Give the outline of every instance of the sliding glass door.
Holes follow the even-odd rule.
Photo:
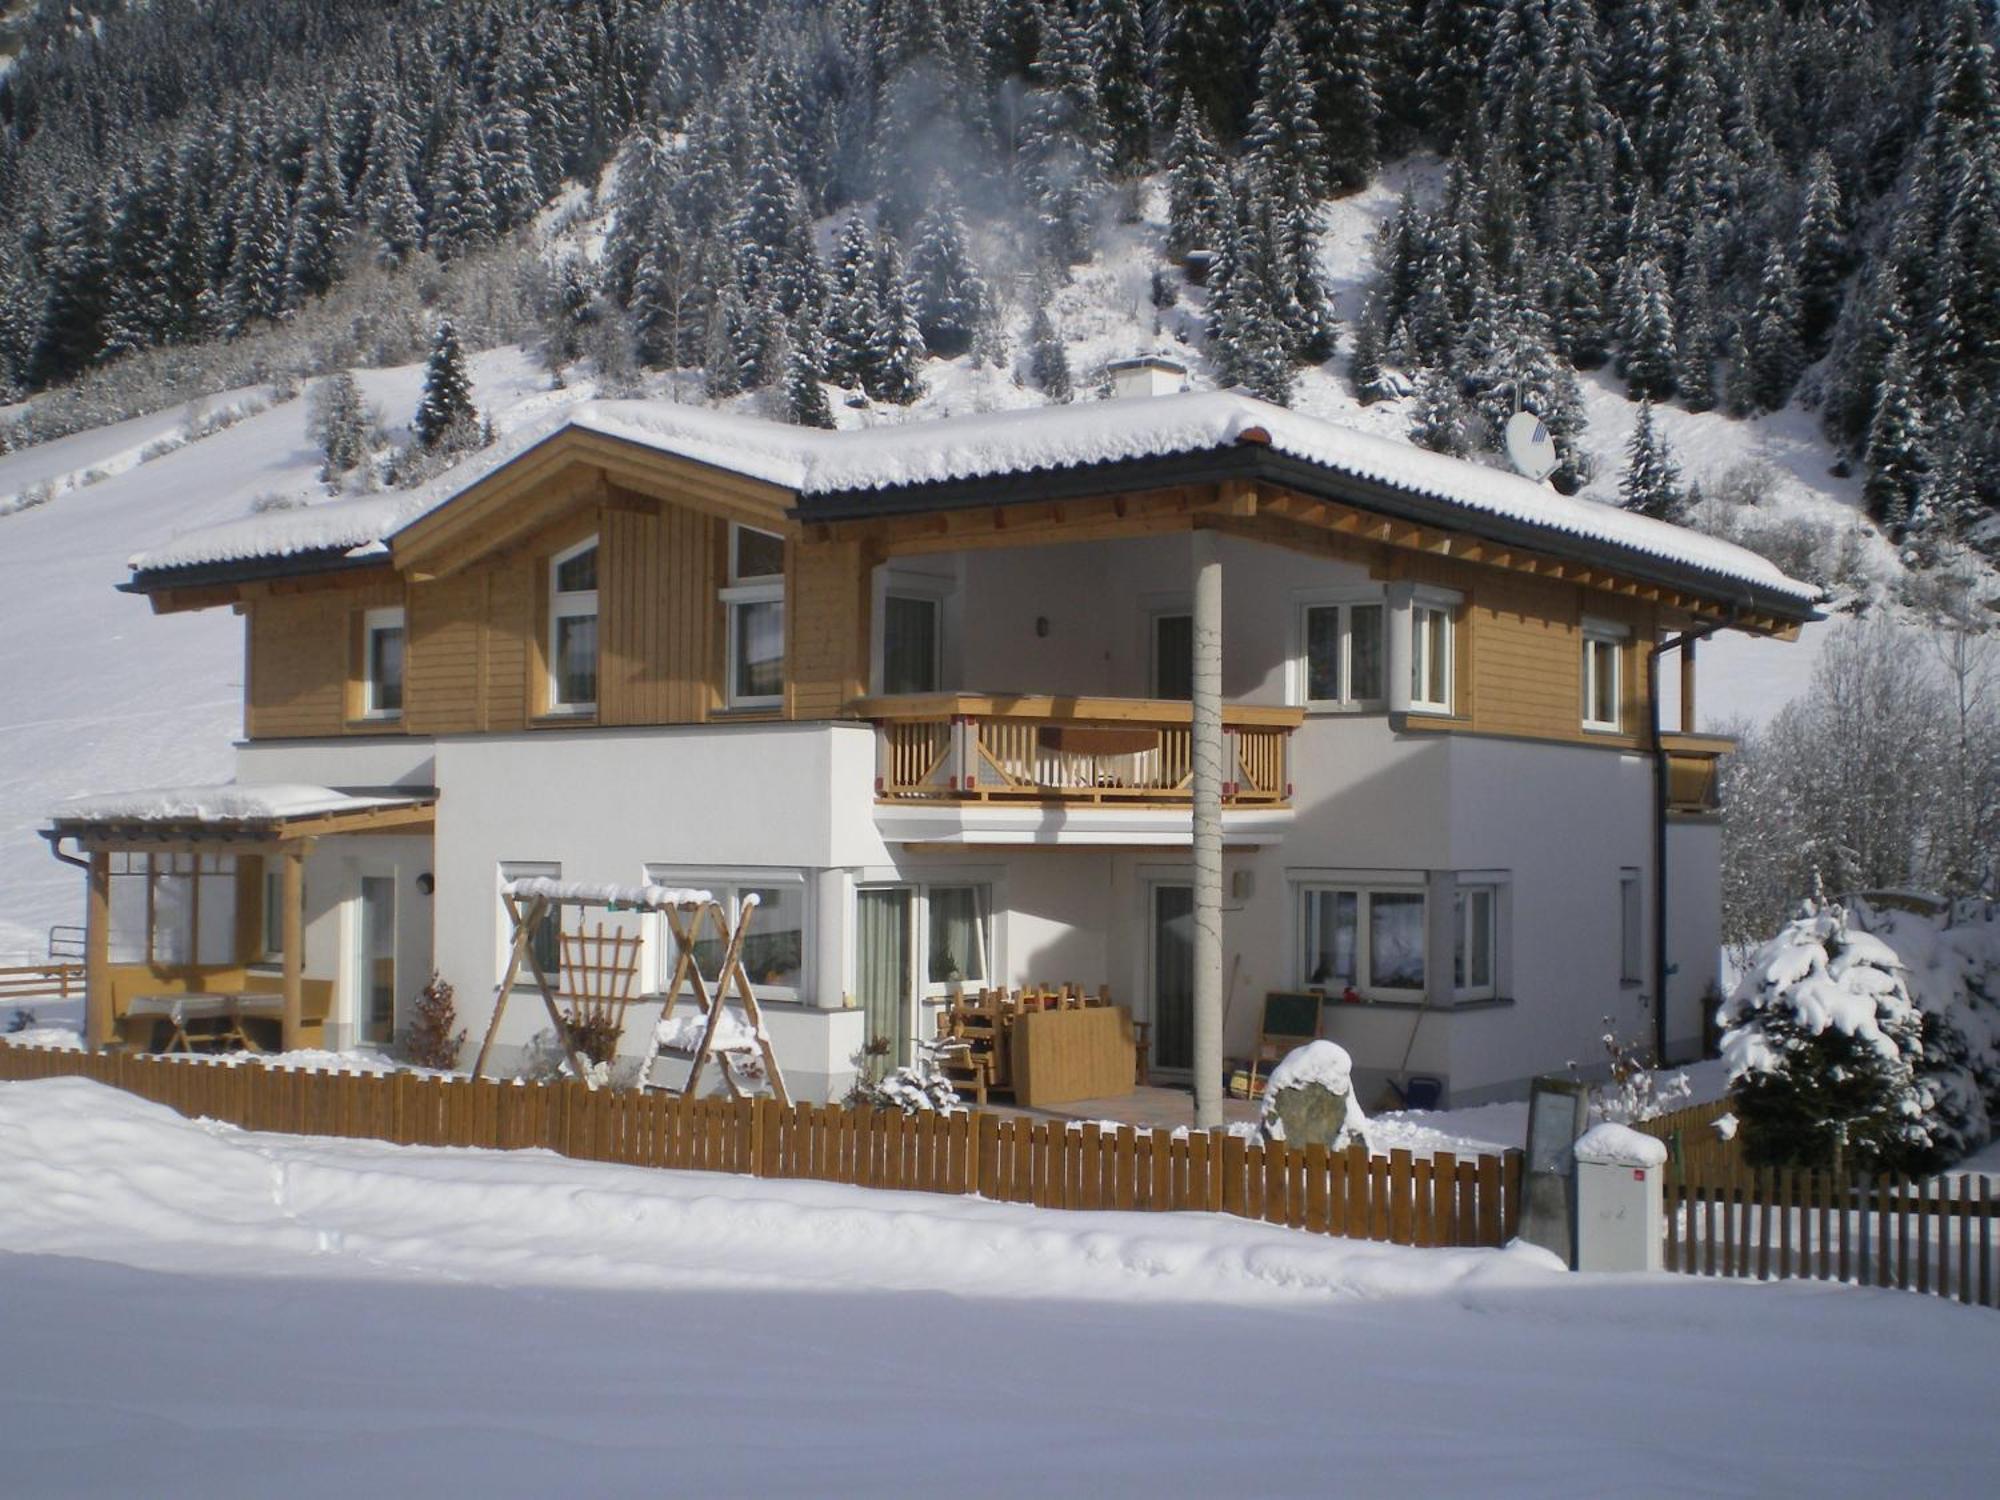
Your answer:
[[[914,892],[910,887],[860,888],[856,902],[855,999],[864,1013],[870,1072],[878,1076],[911,1059]]]

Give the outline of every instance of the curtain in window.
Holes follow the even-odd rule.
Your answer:
[[[937,692],[938,687],[939,608],[935,600],[890,595],[886,600],[884,622],[883,689],[888,694]]]
[[[784,627],[782,602],[740,604],[735,608],[737,671],[736,697],[741,698],[774,698],[783,692]]]
[[[1423,894],[1374,892],[1369,900],[1370,985],[1383,988],[1420,989],[1424,988],[1424,921],[1425,899]]]
[[[743,889],[743,895],[756,894],[761,901],[743,946],[742,955],[745,970],[755,986],[796,990],[801,980],[803,939],[803,888],[789,885]]]
[[[1381,605],[1354,606],[1349,613],[1350,645],[1350,679],[1347,696],[1356,701],[1380,700],[1384,695],[1384,611]]]
[[[1351,891],[1316,891],[1308,893],[1307,952],[1304,968],[1307,985],[1341,989],[1358,984],[1357,958],[1359,893]]]
[[[864,1012],[867,1043],[886,1043],[888,1051],[878,1059],[871,1057],[870,1068],[878,1073],[907,1059],[912,893],[906,888],[860,890],[857,894],[856,997]]]
[[[949,984],[957,980],[974,986],[987,981],[985,904],[983,887],[939,887],[930,891],[928,905],[930,953],[928,967],[929,981],[934,984]]]
[[[1154,933],[1154,1021],[1152,1039],[1154,1065],[1164,1069],[1187,1069],[1192,1067],[1192,1016],[1194,937],[1193,890],[1191,886],[1163,885],[1155,888]]]
[[[195,882],[192,859],[185,856],[165,856],[156,861],[153,882],[152,961],[158,965],[185,965],[194,962],[194,910]]]
[[[195,934],[195,961],[202,965],[228,966],[236,961],[236,875],[234,858],[230,856],[202,856],[199,880],[197,930]]]

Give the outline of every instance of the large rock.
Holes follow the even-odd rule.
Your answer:
[[[1266,1138],[1297,1146],[1319,1144],[1333,1150],[1367,1142],[1365,1115],[1352,1089],[1352,1060],[1345,1050],[1330,1041],[1316,1040],[1291,1051],[1269,1075],[1263,1095],[1263,1131]]]

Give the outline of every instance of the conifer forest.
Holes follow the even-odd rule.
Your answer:
[[[62,385],[142,351],[236,340],[295,317],[349,277],[435,276],[523,235],[573,183],[591,184],[610,207],[602,253],[536,266],[534,294],[554,361],[615,345],[641,369],[684,371],[712,397],[771,387],[795,421],[829,423],[825,383],[895,403],[916,398],[926,357],[1001,356],[995,289],[1026,288],[1034,380],[1059,399],[1073,378],[1043,302],[1154,183],[1171,205],[1155,296],[1197,265],[1207,286],[1205,347],[1218,379],[1284,402],[1300,367],[1332,361],[1360,397],[1410,396],[1416,440],[1449,452],[1488,448],[1513,410],[1536,410],[1566,457],[1557,485],[1580,484],[1578,372],[1610,367],[1635,401],[1744,415],[1803,404],[1865,481],[1865,508],[1895,541],[1989,539],[2000,502],[2000,77],[1992,0],[572,0],[83,0],[30,12],[0,86],[0,388],[15,397]],[[1441,191],[1407,199],[1376,243],[1372,290],[1358,311],[1337,318],[1317,253],[1323,206],[1419,152],[1443,162]],[[1671,458],[1636,452],[1625,503],[1672,514]]]

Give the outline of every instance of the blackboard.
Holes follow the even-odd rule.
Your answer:
[[[1318,1036],[1321,999],[1317,994],[1300,992],[1267,992],[1262,1027],[1263,1035],[1311,1038]]]

